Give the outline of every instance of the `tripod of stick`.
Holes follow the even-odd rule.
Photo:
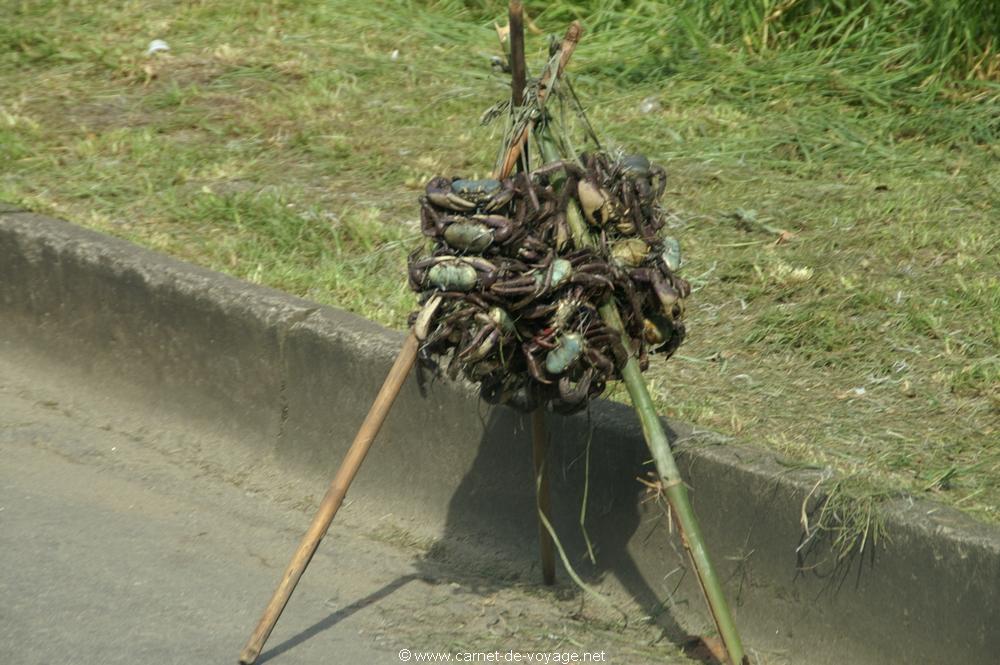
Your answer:
[[[319,507],[318,512],[300,542],[262,616],[239,657],[240,665],[251,665],[255,663],[301,577],[342,504],[346,494],[415,362],[420,342],[411,330]],[[709,560],[683,484],[636,362],[632,358],[622,373],[641,420],[645,438],[652,452],[669,502],[676,516],[683,542],[695,567],[700,584],[733,665],[749,665],[718,580]],[[514,109],[522,106],[526,75],[523,44],[523,18],[521,1],[515,0],[510,3],[512,98]],[[550,506],[548,478],[544,470],[547,442],[543,409],[539,408],[532,415],[533,460],[539,513],[548,521]],[[563,38],[556,70],[547,69],[539,81],[537,102],[542,105],[564,69],[581,35],[581,25],[574,21]],[[518,164],[527,164],[527,141],[535,128],[536,115],[514,134],[496,177],[505,179]],[[553,542],[540,517],[539,532],[543,579],[546,584],[554,583],[555,574]],[[622,330],[617,310],[613,303],[602,307],[601,314],[609,324]],[[546,146],[543,133],[541,144],[544,159],[552,158],[551,142]],[[575,240],[586,244],[587,239],[581,225],[574,233]],[[571,204],[571,218],[576,210]]]

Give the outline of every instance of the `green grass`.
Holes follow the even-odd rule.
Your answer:
[[[577,89],[607,143],[647,152],[671,173],[666,202],[686,255],[685,275],[696,287],[689,312],[689,339],[673,361],[654,364],[649,376],[663,412],[774,452],[789,464],[828,467],[850,480],[837,484],[837,495],[889,496],[904,491],[936,498],[990,522],[1000,522],[1000,117],[991,27],[991,5],[971,3],[961,19],[942,20],[956,3],[796,2],[764,30],[761,23],[780,3],[733,1],[712,14],[698,11],[702,3],[528,3],[535,23],[554,33],[579,14],[589,29],[571,64]],[[419,240],[416,199],[429,176],[487,173],[501,137],[477,122],[480,113],[507,93],[507,81],[488,67],[498,49],[491,23],[498,4],[447,2],[127,2],[15,2],[0,28],[0,196],[231,274],[351,310],[399,328],[414,302],[405,285],[405,254]],[[142,53],[151,38],[167,39],[172,51],[150,59]],[[539,63],[546,43],[530,35],[529,59]],[[794,235],[778,244],[780,229]]]

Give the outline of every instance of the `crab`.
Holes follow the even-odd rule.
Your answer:
[[[520,295],[530,297],[527,301],[520,302],[514,307],[519,308],[528,304],[531,300],[554,291],[568,284],[578,285],[595,290],[613,289],[614,285],[604,274],[608,269],[607,265],[588,248],[572,252],[564,257],[558,257],[553,254],[534,270],[517,278],[494,283],[491,289],[496,294],[509,297]]]
[[[431,292],[420,310],[411,315],[410,324],[416,337],[420,342],[419,356],[423,365],[437,370],[438,366],[433,357],[445,355],[451,348],[456,350],[448,367],[448,374],[454,379],[461,369],[473,381],[478,380],[485,374],[502,368],[499,364],[488,358],[498,345],[505,343],[516,334],[511,318],[502,308],[476,293],[442,292]]]
[[[607,381],[620,378],[623,365],[633,357],[645,369],[651,349],[671,354],[684,338],[683,303],[691,288],[673,273],[681,266],[677,241],[662,234],[665,214],[657,202],[666,185],[666,173],[643,156],[594,153],[575,160],[550,163],[529,174],[522,173],[501,181],[436,178],[429,182],[421,199],[421,230],[435,245],[431,255],[415,253],[409,259],[409,285],[420,294],[422,309],[411,315],[411,325],[420,342],[420,361],[436,368],[435,362],[447,356],[447,375],[479,382],[484,400],[548,405],[561,412],[573,412],[601,393]],[[576,248],[567,217],[573,205],[578,206],[597,244],[595,248]],[[619,305],[624,334],[603,324],[597,309],[612,298]],[[550,176],[561,170],[567,178],[560,188]]]
[[[687,282],[669,274],[665,274],[655,267],[647,267],[630,271],[631,279],[638,283],[647,283],[651,285],[653,293],[659,302],[661,314],[671,320],[678,320],[682,317],[684,310],[683,300],[689,295],[690,288]]]
[[[653,352],[664,354],[669,357],[675,352],[685,337],[685,328],[682,322],[669,319],[659,314],[652,313],[644,321],[643,337],[646,343],[653,347]]]
[[[620,267],[632,269],[640,267],[650,257],[650,247],[642,238],[628,238],[616,241],[610,244],[610,253],[613,263]]]
[[[620,334],[602,323],[591,325],[581,337],[582,341],[579,359],[582,368],[574,372],[571,367],[563,371],[558,382],[558,392],[559,400],[553,403],[556,409],[565,412],[571,412],[583,406],[587,400],[602,393],[607,379],[617,377],[620,368],[626,363],[627,357]],[[566,335],[562,336],[561,345],[547,354],[545,365],[547,371],[559,368],[573,349],[566,350]],[[614,357],[610,358],[601,351],[602,348],[610,348]]]
[[[512,200],[516,194],[513,179],[498,180],[494,179],[472,180],[437,177],[431,180],[425,188],[426,199],[435,206],[445,209],[460,212],[492,212],[500,210]]]
[[[600,321],[599,315],[593,306],[576,294],[560,302],[553,313],[550,324],[521,346],[526,361],[528,372],[539,383],[549,385],[558,381],[559,396],[568,403],[585,398],[591,386],[599,377],[614,376],[618,368],[626,363],[627,355],[621,341],[621,335]],[[613,359],[608,357],[601,349],[611,349]]]
[[[619,215],[619,207],[610,192],[597,180],[593,177],[593,173],[584,169],[576,162],[569,160],[561,160],[547,164],[532,172],[531,177],[535,179],[544,180],[552,173],[561,170],[565,172],[569,181],[564,189],[565,195],[572,196],[574,195],[586,220],[593,226],[601,226]],[[567,201],[564,199],[560,208],[564,208]]]
[[[515,325],[509,314],[502,307],[495,306],[486,311],[477,311],[474,315],[474,319],[480,326],[472,338],[459,349],[456,354],[461,360],[475,363],[481,360],[506,340],[517,336]]]
[[[496,214],[478,214],[462,215],[451,212],[440,212],[425,201],[421,208],[421,228],[424,235],[437,239],[442,237],[446,243],[455,250],[473,253],[483,253],[492,243],[503,243],[509,239],[514,228],[513,221],[504,215]]]
[[[666,187],[666,173],[663,168],[652,164],[644,155],[626,155],[610,165],[609,179],[615,183],[611,193],[621,202],[624,209],[628,211],[628,220],[618,225],[619,230],[626,233],[637,233],[652,244],[657,238],[656,233],[663,226],[662,211],[657,204]]]
[[[498,269],[494,263],[480,257],[441,255],[421,259],[415,254],[410,256],[409,277],[411,287],[418,291],[428,288],[435,288],[442,291],[468,292],[480,285],[484,286],[491,282]]]
[[[582,212],[590,223],[615,235],[628,237],[637,235],[651,242],[656,241],[656,231],[663,226],[662,213],[657,203],[666,186],[666,173],[661,167],[651,164],[647,158],[641,155],[626,155],[613,159],[605,154],[582,154],[581,159],[585,166],[582,176],[577,176],[576,196]]]
[[[654,203],[661,197],[666,186],[666,172],[662,167],[652,164],[644,155],[635,154],[623,156],[615,166],[633,186],[640,202],[645,204]]]

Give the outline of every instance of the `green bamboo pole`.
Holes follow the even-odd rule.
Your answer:
[[[698,579],[715,622],[733,665],[749,665],[743,646],[720,582],[708,555],[700,529],[688,496],[687,488],[682,479],[667,438],[636,359],[631,354],[621,373],[641,424],[645,440],[652,454],[664,492],[676,518],[682,540],[694,565]],[[567,212],[567,219],[575,242],[582,247],[594,247],[596,244],[576,206],[571,205]],[[561,159],[546,125],[539,125],[536,136],[544,162],[551,163]],[[625,336],[625,330],[615,303],[611,299],[599,307],[599,312],[607,325]],[[628,339],[623,339],[625,346],[629,348]]]

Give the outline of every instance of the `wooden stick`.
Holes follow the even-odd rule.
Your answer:
[[[239,658],[240,664],[249,665],[255,662],[302,575],[340,507],[349,487],[355,476],[414,363],[419,343],[412,331],[406,339],[401,350],[331,484],[310,527],[303,537],[267,607]]]
[[[540,104],[544,102],[556,81],[560,77],[574,50],[582,33],[582,26],[578,21],[574,21],[567,30],[560,47],[560,57],[557,70],[554,75],[548,70],[544,73],[539,83],[539,89],[537,94]],[[536,123],[536,119],[532,118],[523,128],[515,139],[500,170],[501,178],[511,173]]]
[[[532,437],[533,449],[534,483],[536,490],[537,509],[551,525],[551,507],[550,476],[546,462],[548,443],[548,434],[546,430],[544,407],[539,407],[532,412]],[[555,569],[554,546],[551,535],[545,527],[540,516],[538,523],[540,551],[543,581],[547,586],[555,583]]]
[[[532,455],[534,471],[534,479],[533,484],[536,489],[536,507],[540,514],[551,523],[551,497],[548,467],[545,463],[548,444],[544,408],[540,407],[532,412]],[[527,73],[524,44],[523,6],[521,0],[513,0],[509,3],[510,57],[512,78],[511,83],[511,93],[512,109],[515,114],[524,105],[524,90],[526,85]],[[543,582],[547,585],[553,585],[555,581],[555,569],[554,546],[551,535],[545,527],[542,518],[538,517],[539,544]],[[529,153],[528,146],[525,145],[517,162],[518,171],[530,172]]]
[[[509,4],[509,27],[511,75],[511,93],[512,109],[515,113],[524,103],[524,91],[527,79],[527,72],[524,43],[524,33],[523,6],[521,0],[512,0]],[[519,171],[529,172],[529,149],[526,144],[522,149],[522,153],[517,162]]]

